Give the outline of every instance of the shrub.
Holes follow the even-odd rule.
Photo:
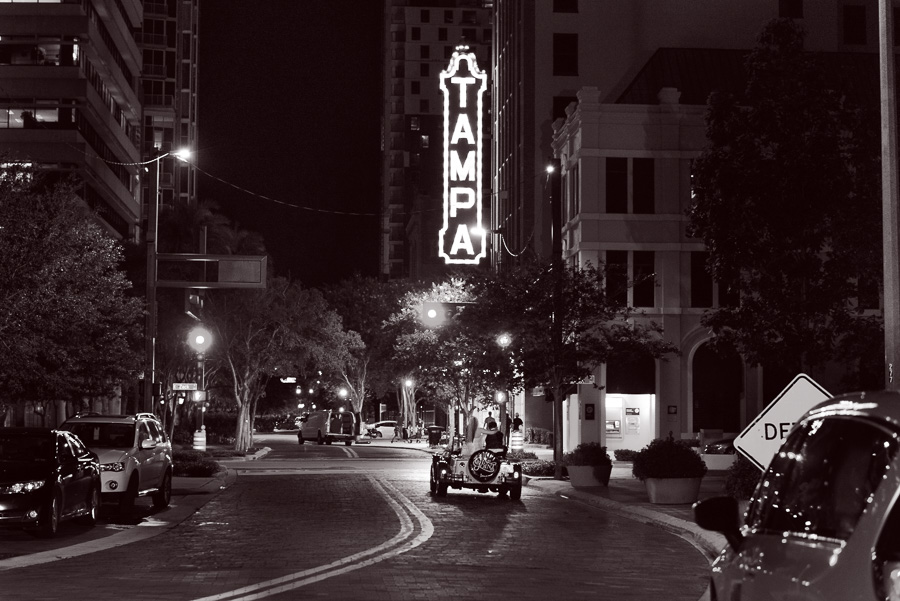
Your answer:
[[[728,495],[739,500],[745,500],[750,499],[756,488],[762,476],[762,471],[742,455],[739,454],[733,464],[729,467],[725,483],[725,490]]]
[[[707,471],[707,467],[700,455],[687,445],[675,440],[671,435],[667,438],[654,440],[635,455],[633,462],[632,475],[642,481],[648,478],[694,478],[703,477]]]
[[[635,456],[637,455],[638,451],[627,449],[615,449],[614,452],[615,459],[619,461],[633,461]]]
[[[507,452],[507,458],[512,461],[516,461],[521,462],[521,461],[537,459],[537,455],[533,452],[520,450],[516,450]]]
[[[530,476],[547,476],[551,477],[555,475],[555,462],[537,459],[522,462],[521,464],[523,473]]]
[[[256,416],[253,422],[255,431],[262,433],[269,433],[274,432],[276,426],[280,419],[280,416]]]
[[[572,451],[564,454],[562,460],[564,465],[583,466],[611,466],[612,462],[605,447],[596,442],[589,443],[581,443]]]
[[[218,462],[213,459],[209,453],[195,450],[180,450],[173,452],[173,475],[181,477],[209,477],[223,469]]]

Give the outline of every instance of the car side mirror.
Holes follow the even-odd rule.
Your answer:
[[[694,520],[701,528],[721,533],[733,549],[737,551],[743,539],[740,532],[741,522],[741,516],[737,499],[729,496],[718,496],[699,501],[693,505]]]
[[[145,439],[141,441],[140,446],[141,449],[151,449],[156,448],[157,444],[157,442],[151,439]]]

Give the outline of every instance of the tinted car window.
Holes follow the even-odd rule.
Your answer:
[[[81,457],[86,457],[89,453],[88,449],[85,447],[79,439],[73,436],[67,436],[69,443],[74,451],[76,456]]]
[[[159,443],[163,443],[164,441],[161,433],[155,422],[151,421],[147,421],[146,423],[149,429],[151,439]]]
[[[62,426],[73,433],[86,445],[90,448],[129,448],[133,445],[134,437],[134,425],[130,424],[81,422]]]
[[[66,437],[60,434],[57,438],[57,455],[61,463],[62,462],[69,462],[75,460],[75,455],[72,450]]]
[[[891,433],[864,421],[852,418],[826,418],[809,422],[791,434],[765,474],[748,517],[747,524],[755,530],[781,533],[788,532],[846,540],[853,531],[860,516],[877,487],[897,450],[897,444]]]
[[[9,461],[32,461],[36,460],[45,461],[53,457],[55,451],[52,438],[47,435],[33,435],[9,434],[11,435],[0,435],[0,460]]]

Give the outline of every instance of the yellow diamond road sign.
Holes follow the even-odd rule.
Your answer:
[[[765,470],[794,424],[807,411],[819,403],[831,397],[828,392],[808,376],[801,373],[796,376],[787,386],[757,417],[753,422],[746,427],[734,441],[734,446],[761,470]]]

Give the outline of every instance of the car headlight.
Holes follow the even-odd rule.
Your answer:
[[[19,482],[8,485],[0,486],[0,494],[23,494],[32,492],[39,489],[45,485],[46,481],[44,480],[35,480],[33,481]]]
[[[100,471],[120,472],[125,470],[125,466],[124,462],[116,462],[112,463],[100,464]]]

